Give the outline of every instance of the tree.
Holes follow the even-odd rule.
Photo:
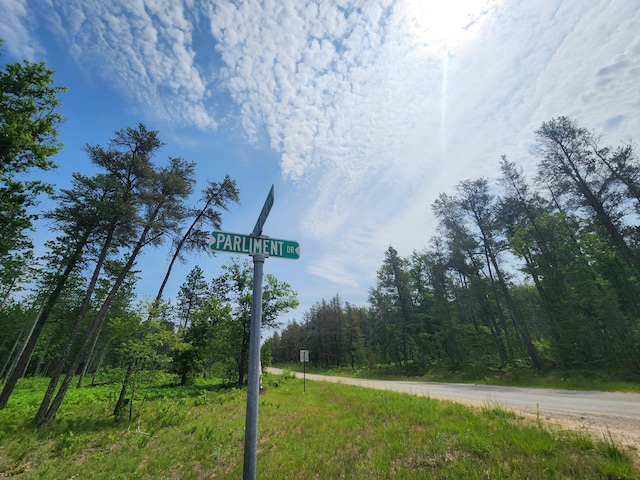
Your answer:
[[[346,354],[350,365],[353,369],[356,365],[365,365],[367,357],[365,336],[362,330],[362,325],[367,322],[368,310],[363,307],[359,307],[346,303],[344,310],[344,315],[345,319],[344,326],[344,337]]]
[[[556,196],[567,198],[571,206],[582,209],[591,215],[593,219],[606,235],[612,245],[626,261],[635,269],[636,275],[640,275],[640,254],[627,244],[622,233],[622,219],[628,211],[624,209],[624,197],[617,183],[620,178],[626,178],[626,187],[632,186],[630,192],[635,192],[635,174],[629,175],[628,161],[632,152],[623,150],[621,155],[611,154],[611,150],[598,148],[595,136],[567,117],[558,117],[542,124],[536,132],[536,138],[539,143],[537,151],[538,161],[538,180],[551,188]],[[614,169],[613,164],[619,164]]]
[[[30,210],[35,204],[39,194],[51,191],[51,186],[39,179],[33,179],[30,174],[51,169],[56,166],[51,159],[63,146],[58,140],[58,126],[64,119],[56,110],[61,104],[57,96],[65,91],[64,87],[54,85],[53,71],[47,68],[44,62],[23,61],[22,63],[7,63],[0,67],[0,281],[4,289],[13,289],[20,276],[16,275],[30,260],[31,243],[25,231],[32,229],[32,223],[38,216]]]
[[[177,345],[177,338],[172,329],[167,328],[166,324],[159,322],[155,317],[151,317],[139,324],[135,333],[126,344],[125,351],[128,358],[128,367],[119,396],[114,407],[113,416],[119,417],[124,406],[127,393],[131,392],[128,404],[129,408],[129,421],[132,417],[133,407],[135,397],[135,391],[142,372],[146,373],[147,379],[147,386],[150,387],[158,370],[167,369],[171,361],[171,353]],[[149,307],[143,309],[148,311]]]
[[[13,365],[6,377],[4,386],[0,395],[0,409],[5,408],[18,380],[23,376],[38,341],[41,332],[44,327],[62,292],[69,277],[77,268],[82,259],[82,252],[90,236],[90,231],[79,232],[73,243],[64,245],[56,244],[56,250],[61,262],[52,263],[58,266],[54,271],[47,275],[46,294],[41,306],[24,341]]]
[[[174,263],[179,259],[183,259],[184,251],[204,251],[213,253],[208,244],[211,230],[217,230],[221,228],[221,210],[227,210],[229,203],[239,201],[239,193],[235,182],[227,175],[222,183],[218,183],[209,181],[207,187],[203,190],[201,199],[202,205],[198,208],[185,209],[184,218],[193,217],[192,222],[185,230],[180,237],[173,237],[174,249],[165,276],[158,291],[155,302],[159,304],[163,292],[171,273]],[[201,229],[205,223],[209,229]]]
[[[237,382],[243,384],[248,363],[253,282],[253,268],[248,261],[241,262],[235,257],[229,265],[224,265],[222,274],[214,279],[212,283],[212,289],[215,295],[232,308],[232,322],[226,326],[228,338],[232,352]],[[279,281],[272,275],[266,274],[263,289],[263,313],[261,321],[263,326],[276,327],[278,316],[298,306],[297,294],[288,283]]]
[[[542,360],[514,301],[510,291],[507,275],[499,260],[500,253],[506,250],[507,244],[502,237],[498,215],[498,206],[494,196],[489,191],[487,179],[461,181],[457,187],[458,195],[453,198],[441,195],[439,199],[434,205],[434,211],[441,222],[443,230],[447,231],[449,238],[453,239],[463,234],[464,243],[470,246],[467,256],[472,262],[475,273],[472,285],[477,285],[481,281],[477,274],[482,273],[487,283],[488,291],[480,297],[491,301],[492,305],[486,304],[485,313],[493,311],[485,318],[504,360],[513,356],[513,345],[510,341],[509,328],[505,317],[506,313],[519,337],[521,343],[525,348],[535,368],[542,369]]]
[[[209,287],[204,277],[203,271],[199,266],[195,266],[188,274],[185,281],[178,291],[177,300],[177,308],[178,330],[183,336],[186,332],[188,327],[192,320],[193,316],[203,305],[209,295]]]
[[[458,189],[460,193],[462,210],[470,216],[480,236],[479,237],[484,253],[489,280],[500,290],[504,304],[512,323],[529,355],[533,365],[537,370],[542,368],[542,360],[531,338],[529,331],[523,321],[511,294],[507,280],[507,276],[498,259],[500,252],[507,249],[506,243],[496,238],[499,234],[499,222],[497,218],[497,207],[494,197],[489,193],[488,184],[485,178],[473,181],[464,181],[459,184]]]
[[[432,237],[429,247],[420,253],[414,252],[411,258],[411,265],[410,272],[418,292],[418,303],[417,308],[424,320],[424,329],[420,341],[421,347],[425,354],[425,358],[435,363],[444,362],[451,367],[458,366],[462,364],[472,362],[474,358],[468,336],[472,335],[478,339],[478,334],[470,328],[468,323],[459,321],[456,315],[454,282],[451,278],[447,252],[445,243],[441,237]]]
[[[637,360],[634,344],[638,340],[632,322],[636,316],[625,310],[609,274],[610,269],[614,268],[617,276],[627,276],[630,272],[617,262],[616,254],[601,237],[584,226],[585,221],[563,213],[541,214],[536,220],[536,230],[532,226],[516,228],[511,243],[513,251],[518,255],[527,257],[527,264],[524,270],[535,278],[546,315],[541,318],[541,331],[549,340],[550,353],[554,362],[561,365],[618,365]],[[550,265],[548,252],[552,252],[555,263]]]
[[[407,260],[400,257],[394,247],[389,247],[385,253],[385,258],[381,267],[378,271],[378,285],[370,292],[370,302],[373,306],[373,310],[378,313],[385,325],[386,334],[393,340],[394,350],[392,355],[395,361],[403,364],[415,358],[415,340],[419,327],[415,321],[414,308],[414,290],[409,277]]]
[[[271,346],[272,359],[276,363],[282,363],[298,361],[299,357],[299,350],[305,349],[309,349],[307,337],[307,326],[294,321],[285,327],[280,336],[276,331],[267,341]]]
[[[199,302],[198,307],[190,316],[191,322],[184,334],[183,341],[177,345],[172,352],[172,370],[180,376],[182,386],[187,383],[198,373],[204,369],[205,373],[209,371],[215,362],[220,362],[225,364],[233,353],[227,335],[233,323],[230,305],[224,305],[221,299],[210,295]]]
[[[69,387],[73,376],[84,359],[84,353],[94,342],[101,330],[110,308],[119,290],[124,283],[143,248],[150,245],[159,245],[168,234],[177,230],[183,206],[183,202],[192,191],[194,180],[194,164],[179,158],[170,158],[167,166],[156,169],[148,161],[160,144],[157,138],[157,132],[148,131],[142,124],[136,129],[128,129],[118,132],[111,145],[125,146],[126,155],[102,155],[99,149],[96,158],[111,174],[122,179],[127,186],[136,185],[138,192],[130,203],[123,204],[124,208],[134,212],[133,221],[125,224],[126,230],[130,230],[127,254],[100,309],[88,328],[77,355],[67,368],[65,378],[52,401],[49,389],[36,417],[36,423],[41,426],[50,422],[54,417]],[[144,172],[132,178],[128,175],[133,171]],[[127,389],[128,379],[123,380],[123,391]]]
[[[304,316],[304,325],[308,332],[306,339],[306,349],[310,349],[310,359],[313,364],[327,368],[333,366],[342,366],[343,361],[347,361],[345,335],[345,313],[341,298],[337,295],[328,301],[323,300],[314,304]]]

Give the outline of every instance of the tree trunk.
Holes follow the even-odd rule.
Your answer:
[[[123,380],[121,390],[118,399],[114,408],[113,415],[117,417],[124,406],[126,394],[130,381],[134,367],[135,363],[134,361],[130,361],[125,376]]]
[[[107,341],[104,346],[102,350],[96,367],[93,373],[91,384],[91,385],[95,385],[95,383],[96,377],[100,370],[105,356],[109,346],[109,342]]]
[[[127,262],[121,270],[98,313],[85,335],[85,338],[73,362],[69,367],[64,380],[51,404],[44,413],[39,412],[35,420],[36,426],[43,426],[48,424],[55,416],[65,396],[73,377],[77,371],[83,358],[83,353],[96,336],[100,333],[110,307],[118,291],[135,262],[140,251],[147,241],[147,236],[151,228],[151,220],[143,231],[137,243],[130,255]],[[151,218],[155,220],[155,214]],[[155,213],[157,216],[158,208]]]
[[[49,348],[51,339],[49,338],[46,343],[44,350],[38,358],[38,362],[34,370],[34,375],[36,376],[40,375],[40,370],[44,361],[44,359]]]
[[[516,309],[516,307],[505,280],[500,269],[499,268],[495,256],[491,252],[491,259],[502,290],[508,312],[514,326],[525,346],[533,365],[537,370],[541,370],[543,367],[543,363],[539,353],[533,344],[527,329],[522,323]]]
[[[12,368],[7,375],[5,385],[0,395],[0,410],[7,406],[8,400],[16,385],[19,378],[21,378],[29,363],[31,356],[34,351],[43,328],[46,323],[51,312],[60,295],[69,276],[79,261],[81,256],[82,251],[89,237],[88,230],[77,243],[74,252],[69,258],[64,270],[57,278],[55,287],[49,294],[43,306],[40,310],[29,333],[26,338]]]
[[[90,348],[86,356],[86,361],[85,361],[78,380],[76,388],[81,388],[82,386],[83,379],[90,365],[90,361],[93,357],[95,348],[97,344],[100,335],[99,331],[95,336]]]
[[[64,370],[79,332],[85,319],[86,314],[101,271],[111,245],[115,230],[116,222],[112,222],[111,226],[103,245],[82,303],[73,326],[66,343],[62,351],[55,370],[51,377],[50,381],[35,418],[37,424],[42,421],[50,405],[51,399],[59,383],[59,380]],[[78,355],[82,355],[82,351]]]
[[[22,336],[22,332],[20,332],[11,350],[6,359],[2,369],[0,372],[0,379],[4,379],[5,377],[5,373],[9,374],[8,373],[7,370],[10,363],[12,361],[13,355],[16,349],[20,343]]]

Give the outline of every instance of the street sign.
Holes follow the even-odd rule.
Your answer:
[[[266,199],[260,214],[257,221],[251,234],[254,236],[259,236],[262,234],[262,230],[267,217],[273,205],[274,201],[274,188],[273,183]]]
[[[299,259],[300,253],[300,247],[298,242],[293,241],[276,239],[267,237],[258,237],[234,233],[217,231],[212,231],[210,239],[210,248],[213,250],[231,253],[250,254],[262,254],[268,257],[277,257],[291,259]]]
[[[308,363],[309,361],[309,350],[300,350],[300,362],[303,362]]]

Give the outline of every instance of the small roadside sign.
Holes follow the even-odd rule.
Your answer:
[[[303,364],[303,392],[306,393],[306,365],[309,361],[309,350],[300,350],[300,360]]]

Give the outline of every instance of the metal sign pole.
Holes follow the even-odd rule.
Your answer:
[[[265,254],[253,254],[254,267],[253,286],[252,309],[250,332],[249,361],[245,434],[244,451],[243,480],[256,480],[257,448],[258,408],[260,375],[260,337],[262,310],[262,289],[263,269],[265,258]]]
[[[260,384],[260,336],[262,313],[262,286],[264,261],[268,256],[294,259],[298,259],[300,254],[299,242],[273,239],[262,235],[263,227],[273,205],[274,199],[274,189],[272,185],[251,235],[247,235],[218,231],[212,232],[209,240],[211,250],[233,253],[245,253],[253,256],[254,269],[249,351],[248,379],[244,451],[243,480],[256,480],[258,407]]]

